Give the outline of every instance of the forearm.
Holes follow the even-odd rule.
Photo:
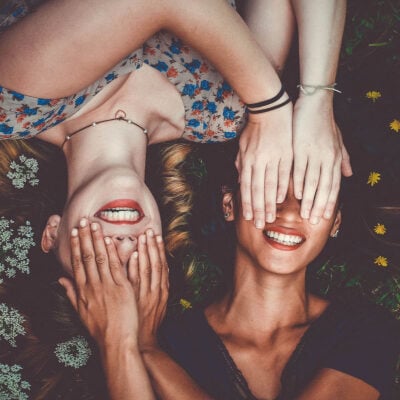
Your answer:
[[[158,396],[163,400],[185,400],[189,399],[194,400],[212,400],[212,397],[206,394],[181,367],[164,352],[159,349],[150,349],[152,350],[147,350],[142,353],[144,362],[151,379],[154,388]]]
[[[101,351],[103,366],[106,376],[110,399],[115,400],[155,400],[155,396],[145,367],[139,349],[134,346],[125,346],[121,343],[116,343],[102,350]]]
[[[173,14],[173,18],[167,22],[167,29],[172,31],[177,36],[192,46],[207,58],[229,82],[245,103],[251,103],[272,97],[279,91],[281,84],[279,78],[270,62],[256,41],[244,22],[226,0],[211,0],[191,1],[189,8],[187,0],[177,0],[173,3],[179,8]]]
[[[281,72],[283,69],[289,52],[293,36],[295,24],[294,23],[294,17],[290,0],[243,0],[238,2],[238,10],[251,31],[254,37],[265,53],[273,65],[276,71]]]
[[[272,97],[280,89],[280,81],[270,63],[256,43],[247,27],[236,12],[223,0],[119,0],[111,3],[105,0],[54,0],[43,5],[34,13],[30,15],[4,33],[0,41],[0,84],[10,88],[33,96],[55,98],[70,95],[86,87],[103,75],[127,55],[142,46],[145,41],[161,29],[168,29],[211,61],[231,84],[243,100],[250,103]]]
[[[293,7],[297,21],[299,33],[300,75],[300,82],[304,84],[315,85],[327,85],[333,83],[335,80],[344,26],[345,20],[346,4],[346,0],[292,0]]]

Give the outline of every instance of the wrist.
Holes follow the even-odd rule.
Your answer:
[[[129,353],[140,353],[139,346],[136,338],[131,337],[127,337],[122,339],[118,338],[118,340],[115,339],[105,340],[98,344],[99,349],[101,354],[103,358],[109,357],[109,355]]]
[[[313,95],[308,95],[300,94],[295,103],[295,111],[301,108],[306,108],[316,110],[315,112],[320,111],[329,112],[333,111],[333,94],[332,92],[320,90]]]
[[[293,106],[291,101],[284,105],[273,110],[267,112],[255,113],[257,114],[248,113],[248,124],[263,124],[268,122],[274,119],[284,119],[291,118]],[[281,100],[276,103],[282,103],[282,98]],[[288,99],[287,94],[284,98]]]

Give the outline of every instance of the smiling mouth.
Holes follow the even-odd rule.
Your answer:
[[[132,200],[120,199],[122,200],[116,200],[106,204],[98,211],[96,212],[95,216],[104,221],[115,224],[135,224],[139,222],[143,219],[144,215],[143,211],[138,203]]]
[[[284,246],[288,248],[295,249],[299,247],[305,240],[305,238],[301,236],[297,235],[290,235],[275,231],[276,230],[264,230],[263,233],[265,237],[269,243],[278,245],[279,246]]]

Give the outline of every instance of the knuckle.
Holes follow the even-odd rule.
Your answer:
[[[90,262],[94,260],[94,256],[93,253],[90,252],[86,252],[82,254],[82,260],[85,262]]]
[[[77,256],[73,256],[71,260],[71,262],[73,269],[77,270],[78,269],[82,266],[81,261],[81,257]]]
[[[131,280],[132,285],[135,287],[139,286],[140,284],[140,279],[139,277],[135,277],[135,278]]]
[[[142,273],[145,275],[150,276],[152,271],[150,266],[146,266],[148,267],[143,268]]]
[[[317,178],[313,177],[307,181],[307,185],[314,190],[316,190],[314,189],[318,186],[319,180]]]
[[[96,255],[95,260],[98,265],[104,265],[106,263],[107,259],[105,255],[106,254],[98,254],[100,255]]]
[[[153,267],[153,270],[157,272],[161,272],[162,270],[162,266],[161,262],[156,262]]]
[[[259,194],[263,193],[264,189],[264,185],[257,184],[253,184],[252,189],[252,193],[257,196],[257,195],[261,195]]]
[[[335,202],[333,201],[329,201],[326,206],[325,211],[332,212],[334,210]]]
[[[253,211],[256,217],[263,217],[264,215],[264,209],[262,208],[255,208]]]
[[[120,264],[119,263],[114,261],[115,262],[111,262],[110,265],[110,269],[117,270],[121,269],[120,268]]]

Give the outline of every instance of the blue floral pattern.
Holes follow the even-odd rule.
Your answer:
[[[225,141],[236,137],[240,132],[244,123],[244,105],[229,85],[208,61],[182,42],[167,32],[161,31],[146,42],[143,47],[132,53],[110,71],[101,79],[73,96],[57,99],[48,99],[31,97],[0,86],[0,139],[23,139],[32,137],[62,122],[76,112],[107,85],[119,76],[129,73],[141,67],[145,63],[155,68],[173,84],[181,94],[186,114],[186,126],[182,137],[188,140],[207,143]],[[0,32],[20,18],[27,14],[29,7],[41,1],[37,0],[30,1],[12,0],[0,9]],[[234,6],[233,0],[229,0],[230,5]]]

